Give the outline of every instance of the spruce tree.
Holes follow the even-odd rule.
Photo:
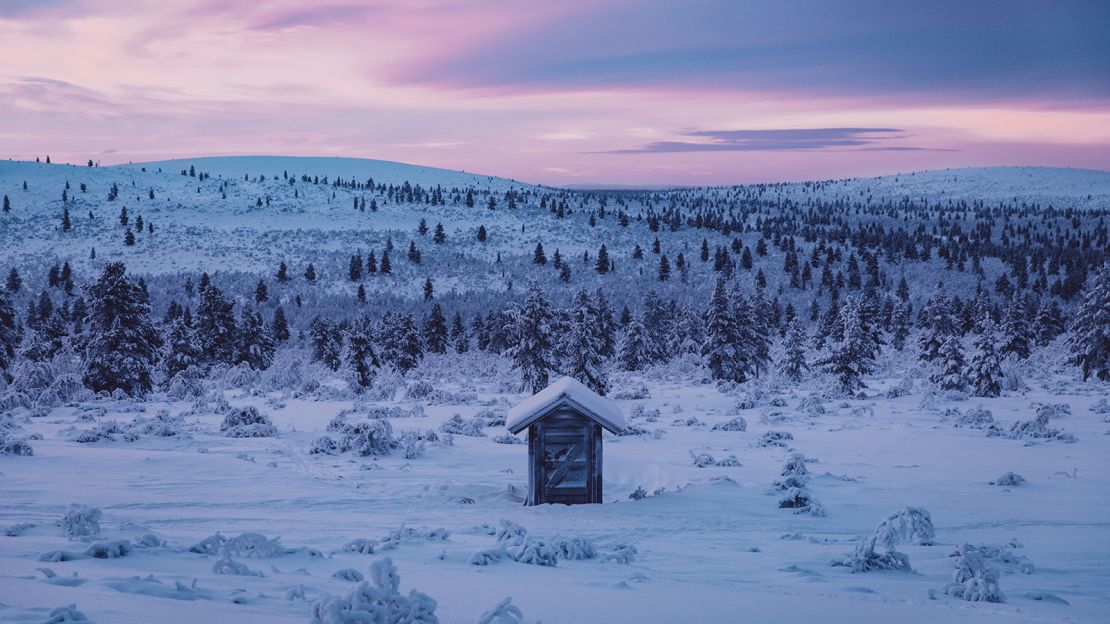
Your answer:
[[[426,279],[426,280],[423,286],[423,295],[424,301],[429,301],[433,298],[434,292],[434,286],[432,281],[430,277]]]
[[[909,313],[909,308],[906,301],[900,299],[894,308],[891,323],[892,326],[891,331],[892,345],[896,351],[902,351],[910,332],[910,327],[911,323]]]
[[[598,250],[595,266],[596,273],[605,274],[609,272],[610,268],[610,263],[606,247],[603,243]]]
[[[595,320],[601,340],[601,354],[605,357],[611,357],[615,354],[616,342],[616,326],[610,305],[602,290],[598,288],[595,292],[593,309],[596,316]]]
[[[938,360],[941,368],[930,377],[931,381],[939,386],[942,390],[953,391],[961,391],[967,388],[967,380],[965,375],[966,363],[960,339],[954,335],[948,337],[942,345]]]
[[[598,323],[598,315],[589,294],[585,289],[581,289],[575,295],[570,313],[570,319],[568,330],[562,341],[562,350],[564,354],[564,370],[567,375],[579,381],[598,394],[604,396],[609,390],[608,376],[602,351],[604,343]]]
[[[989,315],[982,315],[976,327],[977,332],[973,344],[972,356],[969,364],[967,376],[972,396],[979,397],[999,397],[1002,389],[1000,381],[1004,375],[1001,366],[1001,356],[998,350],[998,344],[999,338],[997,328]]]
[[[1040,347],[1046,346],[1064,331],[1062,313],[1056,303],[1048,297],[1043,297],[1039,304],[1034,322],[1035,344]]]
[[[286,263],[283,261],[281,261],[277,272],[276,277],[278,281],[283,283],[288,281],[288,271]]]
[[[456,353],[466,353],[469,349],[469,338],[460,314],[457,310],[453,316],[450,337],[450,343]]]
[[[286,342],[290,337],[290,329],[283,308],[279,306],[275,309],[271,324],[271,332],[275,340],[279,342]]]
[[[367,314],[362,314],[351,325],[347,333],[347,345],[344,355],[348,366],[354,371],[358,385],[362,388],[370,387],[380,365],[380,362],[374,348],[374,324]]]
[[[306,280],[311,282],[316,280],[317,274],[313,263],[308,263],[304,272],[304,277]]]
[[[544,265],[548,262],[541,242],[537,242],[533,255],[532,263],[539,265]]]
[[[265,281],[260,279],[257,284],[254,298],[256,303],[260,304],[266,302],[269,298],[267,285],[266,285]]]
[[[1007,307],[1005,318],[1001,331],[1002,347],[1001,351],[1004,356],[1012,354],[1019,359],[1026,359],[1030,356],[1035,337],[1028,320],[1026,310],[1019,297],[1015,296],[1010,301]]]
[[[391,274],[391,263],[389,255],[389,250],[387,249],[382,252],[382,256],[379,265],[379,272],[383,274]]]
[[[1108,262],[1091,278],[1073,318],[1068,343],[1072,356],[1069,362],[1081,368],[1083,381],[1086,381],[1092,374],[1101,381],[1110,381],[1110,262]]]
[[[382,318],[380,344],[382,351],[381,356],[383,361],[388,362],[403,373],[417,366],[423,354],[423,344],[412,315],[406,312],[387,312]]]
[[[803,372],[809,369],[806,359],[806,348],[809,338],[798,319],[794,319],[789,323],[783,345],[783,354],[778,370],[789,380],[796,382],[802,380]]]
[[[669,261],[667,255],[663,253],[660,257],[658,272],[658,279],[661,283],[669,280],[671,270]]]
[[[647,343],[645,339],[645,330],[643,324],[636,318],[632,318],[626,325],[619,346],[617,358],[621,368],[627,371],[640,371],[650,364],[650,356]]]
[[[199,291],[200,299],[194,319],[194,327],[197,339],[197,343],[201,350],[201,361],[208,365],[220,363],[234,363],[239,351],[239,334],[233,312],[234,303],[226,299],[220,289],[210,283],[204,286],[207,276],[205,273],[202,277],[202,286]]]
[[[351,256],[349,263],[349,267],[348,276],[350,281],[356,282],[362,279],[362,260],[360,255],[356,254]]]
[[[341,363],[342,335],[340,326],[317,316],[309,325],[309,335],[312,348],[313,359],[322,363],[333,371],[337,371]]]
[[[952,312],[951,302],[942,290],[938,289],[921,310],[921,317],[924,333],[919,339],[920,359],[925,362],[931,363],[939,359],[942,347],[949,337],[955,335],[957,328],[956,320]]]
[[[742,351],[741,338],[729,286],[724,275],[718,275],[706,315],[706,336],[701,351],[713,379],[730,381],[739,383],[748,379],[748,355]]]
[[[82,359],[84,367],[83,383],[96,392],[121,390],[131,395],[140,395],[149,392],[152,386],[151,374],[161,342],[151,320],[148,299],[142,289],[126,278],[124,264],[116,262],[107,264],[97,281],[85,289],[86,311]]]
[[[829,373],[835,376],[842,391],[851,394],[864,387],[863,376],[873,371],[874,345],[860,321],[860,300],[854,297],[845,297],[840,313],[841,338],[831,347],[829,355],[815,363]]]
[[[246,364],[256,370],[263,370],[269,367],[272,362],[276,347],[274,338],[259,312],[251,306],[244,306],[241,312],[241,319],[239,325],[239,339],[238,362]]]
[[[162,353],[161,366],[167,380],[171,380],[175,375],[201,363],[201,354],[193,330],[187,323],[184,315],[176,316],[170,323],[164,341],[164,348]]]
[[[515,306],[511,312],[514,342],[508,350],[508,357],[513,361],[513,368],[520,373],[522,390],[535,394],[547,386],[551,371],[555,369],[552,339],[549,329],[553,316],[549,304],[538,284],[531,283],[523,305]]]
[[[7,371],[10,367],[18,346],[22,337],[22,333],[19,321],[8,291],[0,290],[0,376],[7,377]]]
[[[449,332],[447,324],[446,318],[440,305],[437,303],[433,305],[431,310],[424,321],[424,341],[428,352],[440,354],[446,353],[448,345]]]
[[[10,270],[6,282],[6,291],[11,294],[15,294],[19,292],[22,286],[22,279],[17,269],[13,267]]]
[[[62,350],[65,344],[65,339],[69,334],[64,317],[60,311],[53,311],[48,313],[39,320],[36,331],[25,340],[21,355],[28,360],[40,362],[49,360]]]

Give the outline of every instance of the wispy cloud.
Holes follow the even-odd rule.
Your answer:
[[[701,130],[684,132],[680,134],[693,140],[652,142],[637,148],[613,150],[606,152],[620,154],[653,153],[705,152],[809,151],[838,149],[907,151],[930,150],[935,148],[895,145],[881,145],[883,141],[905,138],[904,130],[895,128],[810,128],[802,129],[716,130]]]

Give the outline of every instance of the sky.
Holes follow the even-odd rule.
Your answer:
[[[451,168],[554,185],[720,184],[852,177],[937,168],[997,165],[1039,165],[1110,170],[1110,1],[1000,0],[860,1],[632,0],[359,0],[0,0],[0,158],[112,163],[213,155],[258,154],[366,157]]]

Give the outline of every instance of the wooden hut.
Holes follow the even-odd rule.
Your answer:
[[[576,380],[569,377],[563,377],[508,411],[506,426],[513,435],[528,428],[529,452],[529,492],[526,505],[549,503],[576,504],[602,502],[602,429],[617,433],[625,427],[624,415],[614,403],[598,395]]]

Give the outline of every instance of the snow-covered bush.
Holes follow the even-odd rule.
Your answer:
[[[763,447],[787,447],[786,441],[791,441],[794,439],[791,433],[783,431],[768,431],[761,434],[757,442],[758,446]]]
[[[623,387],[615,390],[611,393],[611,398],[618,400],[642,400],[649,399],[651,395],[647,386],[641,383],[637,385],[627,387]]]
[[[335,440],[328,436],[322,436],[315,439],[311,444],[309,450],[309,454],[321,454],[336,455],[341,453],[339,445]]]
[[[483,409],[476,413],[474,418],[483,420],[486,427],[503,427],[506,423],[506,412],[502,410]]]
[[[1106,398],[1102,398],[1095,404],[1091,406],[1090,411],[1095,414],[1104,415],[1110,418],[1110,403]]]
[[[327,429],[339,434],[338,441],[327,435],[316,439],[310,447],[309,452],[313,454],[338,454],[348,452],[354,452],[360,456],[388,456],[400,443],[394,438],[391,423],[387,420],[378,420],[347,422],[342,416],[338,416],[329,423]]]
[[[406,597],[399,593],[400,578],[391,559],[387,557],[372,563],[370,571],[370,580],[362,581],[342,597],[324,594],[312,606],[312,624],[434,624],[439,621],[435,615],[437,605],[434,599],[416,590],[411,590]]]
[[[71,605],[54,608],[49,613],[45,624],[61,624],[71,622],[86,622],[90,620],[81,612],[77,609],[75,604],[69,604]]]
[[[714,466],[719,467],[739,467],[742,465],[738,459],[735,455],[730,455],[722,459],[717,460],[714,462]]]
[[[1048,413],[1038,413],[1033,419],[1026,421],[1018,421],[1012,424],[1010,430],[1004,435],[1010,439],[1017,440],[1033,439],[1056,440],[1067,443],[1073,443],[1077,439],[1071,434],[1065,433],[1060,430],[1048,427]]]
[[[715,459],[708,453],[703,452],[695,453],[694,451],[690,451],[690,455],[695,466],[700,468],[715,465]]]
[[[456,413],[449,418],[445,423],[440,426],[439,431],[446,433],[471,437],[485,437],[486,435],[483,430],[486,425],[486,421],[481,418],[464,419],[461,415]]]
[[[65,536],[71,539],[77,539],[82,537],[99,535],[101,531],[100,520],[103,514],[99,508],[76,504],[68,508],[60,521],[60,525]]]
[[[424,380],[419,380],[407,386],[405,393],[405,398],[412,400],[419,400],[427,398],[434,392],[435,388],[428,382]]]
[[[524,619],[523,613],[517,606],[512,604],[511,597],[506,597],[493,608],[483,613],[475,624],[524,624]]]
[[[605,551],[599,553],[599,557],[605,561],[614,562],[624,564],[629,564],[633,562],[638,554],[638,550],[634,545],[622,542],[610,545]]]
[[[234,409],[227,413],[219,428],[227,437],[234,438],[277,437],[277,431],[267,415],[261,414],[252,406]]]
[[[27,441],[10,435],[0,430],[0,455],[21,456],[33,456],[33,449]]]
[[[467,565],[486,566],[491,565],[500,561],[509,555],[504,549],[498,547],[476,551],[470,555],[467,561]]]
[[[331,578],[349,582],[359,582],[364,580],[364,575],[353,568],[343,568],[332,573]]]
[[[210,536],[191,546],[187,551],[205,555],[215,555],[220,553],[227,540],[227,538],[218,532]]]
[[[1065,403],[1045,404],[1034,403],[1035,411],[1037,415],[1045,415],[1047,419],[1060,418],[1071,415],[1071,409],[1070,405]]]
[[[129,540],[122,540],[96,542],[89,547],[85,554],[90,557],[94,558],[107,559],[121,558],[131,553],[133,549]]]
[[[552,545],[557,553],[558,558],[566,560],[579,560],[592,559],[596,557],[597,551],[592,541],[586,538],[578,537],[565,538],[556,536],[552,541]]]
[[[237,537],[228,539],[222,544],[222,550],[225,556],[234,556],[242,558],[270,558],[287,554],[291,551],[280,544],[280,538],[268,538],[260,533],[245,532]]]
[[[213,564],[212,570],[213,574],[220,575],[227,575],[248,576],[263,577],[262,572],[252,570],[244,564],[232,560],[229,555],[225,555],[224,557]]]
[[[969,409],[961,414],[958,409],[952,408],[944,412],[943,417],[951,420],[953,427],[960,428],[966,428],[984,430],[990,430],[997,429],[997,425],[992,413],[990,411],[979,406],[979,407]]]
[[[922,508],[907,506],[884,519],[878,526],[873,534],[860,542],[852,555],[832,561],[830,565],[850,567],[853,572],[864,572],[874,570],[912,570],[908,556],[895,550],[896,546],[907,541],[921,545],[930,545],[935,537],[935,533],[930,514]],[[881,547],[885,552],[880,552]]]
[[[787,459],[780,472],[781,478],[774,482],[775,489],[784,491],[803,488],[808,484],[809,479],[805,456],[803,453],[792,453]]]
[[[712,428],[712,430],[717,431],[745,432],[747,429],[747,422],[742,416],[737,416],[725,422],[716,424]]]
[[[494,442],[500,444],[507,444],[511,445],[522,444],[527,443],[522,439],[516,436],[508,434],[502,434],[504,435],[495,436],[493,439]]]
[[[965,543],[959,546],[957,550],[957,558],[951,582],[942,587],[944,593],[969,601],[978,601],[1000,603],[1005,601],[1005,597],[1000,590],[997,573],[987,564],[982,552],[978,548]]]
[[[993,481],[990,482],[991,485],[1010,487],[1018,486],[1026,482],[1024,477],[1011,471],[1008,471],[1001,476]]]

